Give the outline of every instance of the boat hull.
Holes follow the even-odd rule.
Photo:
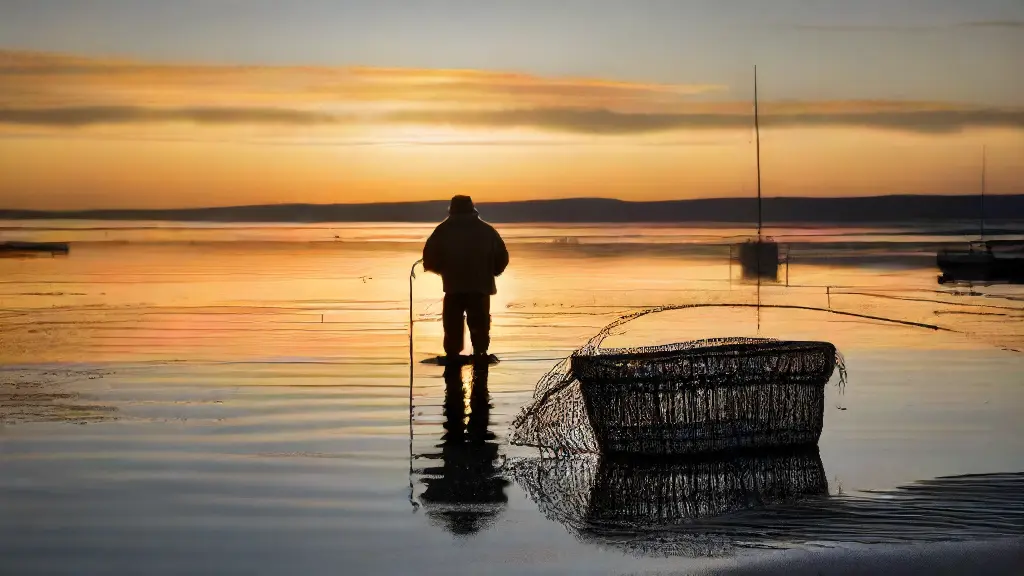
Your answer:
[[[743,277],[749,279],[766,279],[774,281],[778,279],[779,259],[779,249],[778,244],[772,241],[760,240],[756,242],[746,242],[738,245],[738,257]]]
[[[963,281],[988,282],[1008,282],[1019,283],[1024,282],[1024,256],[1004,255],[995,254],[991,252],[954,252],[950,251],[938,253],[936,261],[937,265],[941,272],[940,283]]]

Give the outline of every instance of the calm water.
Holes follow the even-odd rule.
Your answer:
[[[773,229],[791,259],[777,283],[759,288],[740,281],[728,246],[749,231],[735,229],[503,226],[513,260],[494,301],[493,349],[503,360],[486,373],[448,374],[420,362],[440,349],[440,281],[421,272],[414,285],[415,336],[411,375],[409,359],[409,270],[429,229],[422,226],[237,226],[140,223],[0,222],[0,239],[71,240],[70,257],[0,258],[0,572],[7,573],[544,573],[667,573],[752,567],[769,555],[818,549],[1001,538],[1024,534],[1024,353],[1024,291],[1014,287],[939,287],[932,263],[936,246],[964,239],[947,229]],[[543,463],[505,441],[510,422],[547,369],[616,317],[642,307],[688,303],[721,305],[648,315],[606,341],[607,346],[672,342],[720,335],[831,340],[845,354],[850,380],[843,392],[829,386],[820,452],[765,465],[777,484],[808,467],[828,484],[798,500],[743,502],[713,486],[673,496],[696,505],[677,518],[654,510],[641,489],[638,502],[621,502],[602,480],[634,469],[603,462]],[[936,330],[811,310],[730,308],[759,301],[764,304],[805,306],[936,325]],[[652,471],[645,481],[652,491],[682,474],[695,487],[706,469]],[[628,509],[634,530],[596,520]]]

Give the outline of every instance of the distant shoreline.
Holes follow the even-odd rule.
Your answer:
[[[75,220],[133,220],[232,223],[416,223],[436,222],[446,216],[447,200],[434,201],[360,204],[286,204],[173,209],[115,209],[55,211],[0,209],[0,220],[70,219]],[[592,198],[480,203],[479,208],[485,220],[498,223],[573,224],[599,223],[662,224],[757,224],[757,201],[753,198],[722,198],[642,202]],[[975,195],[948,196],[934,195],[891,195],[885,196],[838,198],[785,197],[763,199],[765,225],[794,224],[852,224],[966,222],[979,219],[981,212],[980,198]],[[1024,194],[987,196],[985,200],[985,223],[1024,221]]]

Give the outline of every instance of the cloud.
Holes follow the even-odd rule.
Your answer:
[[[940,28],[930,26],[910,26],[888,25],[876,25],[868,24],[864,25],[850,24],[796,24],[791,26],[794,29],[802,31],[829,32],[852,32],[856,33],[865,32],[923,32],[936,30]]]
[[[976,21],[963,23],[961,27],[978,28],[1004,28],[1024,30],[1024,20],[1012,20],[1008,19],[1006,20]]]
[[[94,106],[90,107],[28,108],[21,109],[0,108],[0,124],[58,127],[81,127],[95,125],[104,125],[183,122],[212,125],[238,125],[261,124],[307,126],[340,122],[342,118],[328,114],[299,110],[260,108],[186,108],[168,109],[116,106]]]
[[[561,132],[601,135],[624,135],[689,130],[753,128],[753,120],[750,114],[685,113],[679,114],[632,114],[603,110],[553,109],[490,111],[410,111],[390,115],[392,121],[420,124],[439,124],[485,128],[526,127]],[[1024,128],[1024,110],[977,109],[961,110],[937,110],[876,111],[844,113],[838,112],[767,113],[762,115],[761,126],[781,128],[835,127],[840,126],[918,132],[950,132],[979,127]]]
[[[355,116],[293,109],[242,108],[153,108],[108,106],[92,107],[0,109],[0,124],[67,128],[100,125],[171,123],[183,122],[208,125],[282,125],[307,127],[346,124],[391,125],[425,125],[480,129],[530,128],[542,131],[573,134],[617,136],[693,130],[750,129],[753,122],[751,113],[722,112],[736,106],[712,108],[690,113],[625,113],[605,109],[541,108],[495,110],[405,110],[373,115]],[[900,106],[896,103],[848,103],[845,108],[838,103],[812,104],[787,104],[767,107],[761,118],[762,127],[772,128],[855,127],[925,133],[950,132],[983,127],[1024,128],[1024,110],[987,108],[947,109],[936,105]]]
[[[1005,20],[973,21],[942,25],[909,26],[905,25],[867,24],[862,25],[854,24],[793,24],[791,28],[802,31],[829,32],[869,33],[880,32],[905,33],[945,31],[968,28],[991,28],[1024,29],[1024,20],[1005,19]]]
[[[564,134],[623,136],[687,130],[748,129],[752,126],[751,102],[722,100],[727,88],[710,84],[658,84],[594,78],[546,78],[517,72],[437,69],[222,66],[152,63],[0,50],[0,125],[40,127],[55,130],[107,126],[126,126],[184,123],[208,126],[290,126],[307,130],[319,127],[421,125],[494,130],[522,128]],[[884,101],[763,102],[761,109],[764,127],[856,127],[917,132],[950,132],[976,127],[1023,128],[1022,110],[964,106],[938,102]]]
[[[250,103],[318,103],[332,106],[419,102],[450,106],[465,105],[620,107],[640,108],[669,105],[695,97],[726,92],[727,87],[713,84],[667,84],[617,81],[597,78],[556,78],[504,71],[351,67],[309,67],[227,66],[148,63],[0,50],[0,105],[107,105],[112,101],[129,106],[144,102],[169,106],[206,106],[209,99]]]

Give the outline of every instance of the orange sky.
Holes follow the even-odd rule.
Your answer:
[[[51,209],[118,207],[174,207],[291,202],[355,202],[439,199],[457,192],[473,194],[478,201],[584,196],[598,196],[637,200],[747,195],[756,189],[750,87],[710,83],[672,84],[629,82],[603,78],[562,78],[499,71],[342,67],[279,67],[167,64],[0,50],[0,207]],[[976,193],[982,148],[988,147],[989,193],[1024,192],[1024,108],[963,103],[884,100],[783,101],[761,91],[763,188],[766,195],[865,195],[895,193]]]

